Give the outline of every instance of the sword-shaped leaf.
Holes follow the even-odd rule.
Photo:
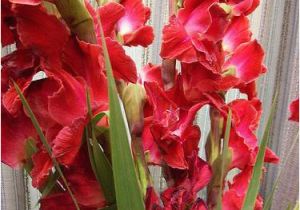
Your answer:
[[[120,99],[118,95],[117,89],[113,75],[112,69],[106,44],[105,39],[103,35],[103,31],[101,21],[99,16],[98,16],[103,50],[105,61],[106,72],[108,80],[109,103],[110,113],[109,117],[110,133],[110,138],[112,159],[112,163],[116,196],[117,206],[118,210],[141,210],[145,209],[144,205],[143,196],[139,185],[138,178],[136,173],[133,159],[129,142],[130,136],[126,118],[124,112],[122,104]]]

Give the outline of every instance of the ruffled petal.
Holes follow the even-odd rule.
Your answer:
[[[80,119],[75,119],[71,125],[65,127],[61,130],[59,132],[53,141],[53,155],[57,158],[60,163],[66,166],[71,165],[74,160],[81,146],[83,133],[86,122],[86,120],[82,118],[78,118]]]
[[[105,37],[110,37],[112,36],[115,29],[116,29],[116,25],[121,18],[125,15],[125,9],[122,5],[115,2],[110,2],[100,7],[98,11],[102,22],[102,26]],[[98,31],[100,30],[96,30],[96,32]]]
[[[133,60],[127,55],[126,55],[125,51],[121,45],[116,41],[115,41],[110,38],[106,38],[106,43],[108,48],[108,52],[110,57],[113,71],[115,77],[120,80],[121,79],[127,82],[129,82],[136,83],[137,79],[137,72],[135,64]]]
[[[241,16],[237,17],[234,17],[231,22],[223,38],[222,45],[224,50],[229,53],[233,53],[237,47],[243,43],[249,42],[251,40],[251,36],[252,34],[249,27],[249,21],[247,17],[245,16]]]
[[[3,57],[1,60],[2,68],[1,76],[2,96],[2,103],[9,113],[13,115],[17,115],[17,113],[20,109],[21,105],[21,102],[12,82],[8,80],[13,80],[17,83],[21,90],[24,95],[31,82],[32,78],[36,71],[35,57],[32,54],[30,50],[17,50],[12,53]]]
[[[242,44],[238,47],[234,53],[224,65],[223,69],[226,70],[232,68],[235,70],[235,76],[245,83],[249,83],[253,81],[257,78],[262,74],[266,72],[266,69],[263,64],[264,54],[264,52],[260,44],[255,40],[250,42]]]
[[[52,161],[49,155],[46,151],[41,150],[34,154],[33,155],[32,157],[33,167],[30,173],[30,174],[32,178],[32,186],[36,188],[38,188],[42,187],[45,183],[50,173],[53,166]]]
[[[244,15],[248,15],[254,11],[258,6],[260,2],[260,0],[229,0],[228,3],[232,8],[232,11],[233,15],[238,16],[244,14]]]
[[[178,18],[184,26],[187,32],[191,35],[194,33],[202,33],[206,32],[211,24],[212,20],[209,10],[212,5],[216,2],[218,1],[214,0],[202,1],[191,0],[188,0],[184,1],[184,7],[178,11]]]
[[[76,76],[82,77],[85,81],[90,90],[91,99],[92,103],[97,103],[91,105],[97,105],[97,106],[105,104],[108,100],[107,91],[107,83],[106,78],[104,74],[104,61],[101,50],[103,50],[99,46],[91,44],[75,39],[70,39],[64,49],[62,59],[64,64],[64,68],[73,75]]]
[[[141,0],[123,0],[119,3],[124,6],[125,10],[125,15],[118,21],[117,28],[118,32],[123,38],[125,45],[130,46],[135,46],[140,45],[146,47],[151,44],[154,38],[153,28],[149,26],[145,26],[146,21],[150,18],[150,8],[144,6]]]
[[[129,34],[124,34],[123,37],[124,44],[128,46],[137,46],[139,45],[143,47],[146,47],[152,43],[154,39],[154,35],[153,28],[150,26],[144,26],[140,27],[136,30],[133,32]]]
[[[150,63],[143,67],[143,69],[139,72],[139,76],[138,81],[143,84],[145,83],[143,82],[157,82],[161,88],[162,86],[163,88],[162,71],[162,67],[159,65],[154,65]]]
[[[188,35],[184,28],[183,24],[174,16],[171,16],[168,25],[164,26],[163,31],[162,45],[161,48],[160,56],[165,59],[177,59],[181,61],[182,62],[189,63],[196,62],[197,60],[197,56],[196,51],[193,46],[191,39]]]
[[[17,31],[19,35],[20,40],[25,47],[33,49],[33,52],[41,56],[43,60],[47,65],[52,66],[56,68],[60,66],[60,59],[63,48],[67,41],[69,37],[69,32],[63,23],[58,20],[55,16],[47,14],[45,10],[41,7],[37,6],[32,6],[16,5],[13,11],[15,12],[17,23]]]
[[[62,125],[67,126],[71,125],[75,119],[80,118],[85,116],[86,112],[86,99],[84,86],[82,81],[77,80],[69,74],[63,71],[55,72],[56,77],[60,79],[61,84],[59,89],[56,93],[49,97],[49,101],[48,108],[50,116],[58,123]]]

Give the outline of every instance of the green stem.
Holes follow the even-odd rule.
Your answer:
[[[73,33],[76,34],[79,39],[89,43],[95,44],[97,41],[94,28],[94,24],[93,20],[84,4],[84,1],[80,0],[57,0],[54,2],[56,6],[62,17],[65,21]]]

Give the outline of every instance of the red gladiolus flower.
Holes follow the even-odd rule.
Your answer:
[[[184,2],[184,7],[178,11],[178,17],[174,16],[170,16],[169,25],[164,26],[163,33],[163,40],[161,52],[161,56],[166,59],[177,59],[183,62],[190,63],[199,61],[207,64],[218,66],[219,59],[217,59],[210,56],[218,57],[219,52],[215,45],[216,37],[220,36],[216,32],[217,28],[221,34],[225,31],[214,25],[222,26],[225,30],[227,24],[220,24],[221,19],[226,19],[226,15],[218,15],[218,13],[224,13],[223,9],[215,9],[214,14],[216,17],[211,15],[210,9],[216,2],[215,0],[205,1],[199,1],[189,0]],[[211,67],[218,71],[217,67]]]

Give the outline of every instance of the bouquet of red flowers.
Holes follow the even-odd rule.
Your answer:
[[[260,147],[256,133],[262,112],[262,102],[257,98],[256,80],[268,70],[263,64],[264,52],[258,41],[252,38],[247,16],[259,5],[259,0],[170,0],[170,18],[162,33],[161,64],[155,65],[150,63],[142,69],[137,69],[133,59],[126,54],[124,47],[149,46],[154,38],[153,28],[146,23],[150,17],[150,9],[139,0],[101,1],[95,7],[85,0],[2,0],[2,40],[2,46],[15,44],[16,50],[2,58],[2,75],[1,79],[2,95],[1,106],[2,116],[2,162],[14,168],[23,167],[32,178],[32,185],[42,193],[40,208],[44,210],[99,209],[138,210],[181,210],[224,209],[263,209],[263,199],[258,193],[265,162],[278,163],[279,159],[267,146],[268,134],[272,119],[271,113]],[[194,122],[196,113],[207,104],[210,108],[211,129],[206,142],[206,160],[199,158],[200,129]],[[148,165],[160,166],[168,187],[159,195],[154,188]],[[226,103],[225,96],[230,89],[238,89],[246,97]],[[298,120],[296,101],[291,119]],[[199,197],[199,192],[206,188],[207,194],[206,198]],[[45,76],[38,78],[34,75],[42,71]],[[226,175],[235,170],[231,180]],[[265,205],[270,205],[269,199]]]

